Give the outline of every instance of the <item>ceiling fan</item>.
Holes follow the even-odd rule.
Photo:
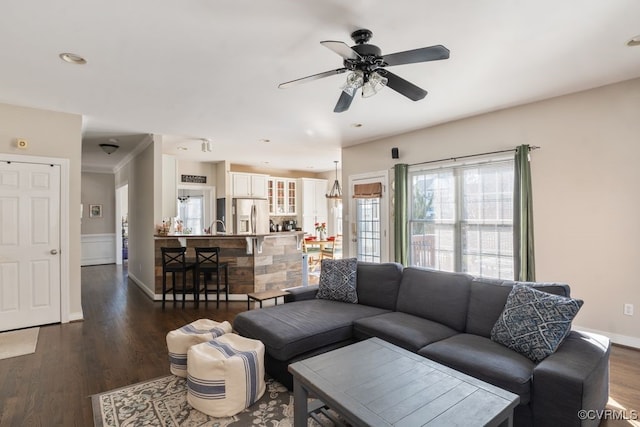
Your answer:
[[[335,52],[343,58],[343,67],[283,83],[277,87],[285,88],[349,71],[346,82],[342,88],[342,92],[334,109],[336,113],[348,110],[358,89],[362,88],[362,97],[372,96],[386,86],[414,101],[418,101],[426,96],[427,92],[423,89],[389,71],[385,67],[414,63],[448,59],[450,51],[442,45],[438,45],[395,53],[383,56],[379,47],[368,43],[373,33],[366,29],[360,29],[352,32],[351,37],[356,44],[351,47],[340,41],[320,41],[322,45]]]

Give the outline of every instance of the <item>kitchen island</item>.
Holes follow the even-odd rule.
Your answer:
[[[155,236],[155,299],[162,299],[162,260],[161,247],[187,247],[187,259],[195,260],[195,247],[219,247],[221,262],[227,262],[229,266],[229,292],[233,299],[245,299],[247,293],[269,290],[276,290],[303,285],[302,267],[303,263],[302,252],[303,231],[291,231],[265,234],[230,234],[222,233],[209,235],[172,234]]]

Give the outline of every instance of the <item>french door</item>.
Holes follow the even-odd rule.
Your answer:
[[[385,262],[389,261],[388,210],[388,199],[386,190],[388,179],[386,171],[350,177],[350,185],[351,195],[355,194],[356,186],[379,183],[382,190],[376,197],[352,198],[351,233],[351,240],[350,253],[360,261],[371,262]]]
[[[0,164],[0,330],[9,330],[57,322],[61,322],[60,237],[60,165],[25,163],[3,160]]]

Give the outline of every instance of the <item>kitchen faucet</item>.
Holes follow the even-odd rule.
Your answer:
[[[211,231],[213,234],[213,225],[219,223],[222,225],[223,231],[224,232],[226,233],[226,227],[224,221],[220,220],[215,220],[211,225]]]

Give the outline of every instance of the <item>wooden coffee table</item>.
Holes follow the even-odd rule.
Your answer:
[[[277,305],[277,298],[284,297],[290,293],[284,290],[267,290],[267,291],[248,293],[247,296],[247,306],[249,311],[251,308],[251,300],[258,301],[261,309],[263,301],[271,299],[275,299],[275,305]]]
[[[512,426],[514,408],[519,402],[519,396],[437,363],[377,338],[373,338],[291,364],[289,368],[294,380],[294,425],[298,427],[307,426],[309,395],[316,397],[354,426],[447,426],[451,425],[480,426]]]

